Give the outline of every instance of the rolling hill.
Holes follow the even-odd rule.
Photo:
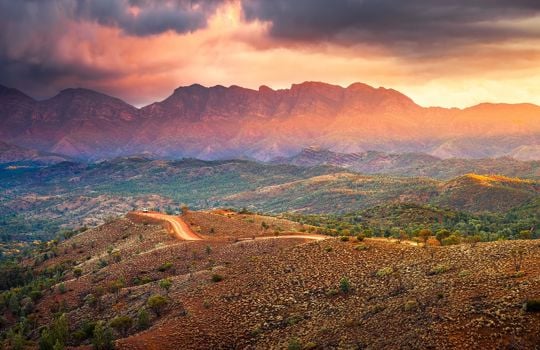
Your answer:
[[[387,154],[389,153],[371,151],[360,153],[339,153],[317,147],[310,147],[293,156],[286,158],[276,158],[270,162],[274,164],[290,164],[300,166],[308,166],[326,165],[340,167],[367,174],[382,174],[417,177],[421,176],[440,179],[449,179],[470,173],[487,174],[498,174],[513,177],[540,179],[540,161],[522,161],[507,157],[500,158],[466,159],[453,158],[449,159],[442,159],[431,155],[419,153]]]
[[[476,213],[487,211],[503,213],[534,202],[540,194],[538,181],[471,174],[444,181],[422,177],[403,177],[384,175],[365,175],[330,166],[303,167],[292,165],[266,164],[243,160],[219,161],[204,161],[193,159],[177,161],[154,160],[138,157],[129,157],[88,164],[71,162],[64,162],[43,168],[0,169],[0,188],[4,194],[0,200],[2,208],[0,233],[15,233],[31,239],[37,233],[52,235],[58,230],[53,228],[101,224],[107,219],[139,207],[155,207],[173,211],[183,203],[198,209],[222,207],[246,208],[269,213],[295,212],[302,213],[344,213],[389,203],[406,203],[429,204]]]

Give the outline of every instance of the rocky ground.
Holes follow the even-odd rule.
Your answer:
[[[344,241],[336,238],[320,241],[298,239],[238,240],[242,238],[309,232],[311,228],[281,219],[223,211],[186,213],[184,220],[205,240],[191,242],[179,241],[171,237],[159,226],[120,219],[80,234],[60,244],[56,257],[35,265],[38,270],[64,262],[74,267],[65,277],[65,292],[59,292],[59,286],[52,287],[36,306],[39,323],[45,324],[50,321],[51,310],[62,308],[67,311],[72,331],[77,330],[85,320],[110,320],[119,315],[125,315],[135,319],[150,295],[161,294],[168,302],[160,313],[150,312],[151,327],[142,331],[134,324],[122,334],[116,333],[118,349],[506,349],[540,349],[540,313],[523,311],[524,301],[540,298],[540,241],[511,241],[427,248],[378,240]],[[158,285],[166,277],[173,283],[168,290]],[[97,299],[93,303],[88,301],[90,293]],[[75,276],[75,269],[80,269],[80,277]],[[121,286],[113,287],[120,280]]]

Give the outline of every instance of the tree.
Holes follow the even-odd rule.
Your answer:
[[[161,313],[168,303],[167,299],[161,295],[157,294],[150,296],[147,300],[147,305],[158,317],[162,314]]]
[[[59,341],[62,345],[66,343],[69,333],[69,327],[67,319],[66,314],[64,313],[54,320],[54,321],[51,328],[51,334],[55,344]]]
[[[432,231],[428,229],[423,229],[419,231],[418,236],[422,241],[424,245],[425,248],[427,241],[430,236],[432,236]]]
[[[93,337],[92,343],[95,350],[110,350],[114,349],[113,337],[111,329],[105,325],[104,321],[99,321],[94,328]]]
[[[116,330],[124,337],[128,334],[127,333],[132,326],[133,324],[133,320],[128,316],[118,316],[111,321],[110,326]]]

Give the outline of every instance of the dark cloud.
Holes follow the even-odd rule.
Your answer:
[[[202,0],[156,0],[152,1],[148,0],[77,0],[73,7],[74,15],[82,19],[95,21],[101,24],[120,28],[125,32],[132,35],[142,36],[156,34],[171,30],[181,33],[192,31],[205,27],[207,23],[207,19],[223,1],[217,0],[206,1]]]
[[[330,41],[344,45],[363,43],[373,44],[401,50],[414,54],[433,51],[444,51],[452,49],[451,45],[463,45],[521,38],[540,37],[540,22],[533,28],[524,28],[501,23],[501,21],[511,21],[540,15],[540,1],[536,0],[354,0],[243,0],[243,9],[247,20],[261,20],[271,22],[271,35],[277,39],[310,42]]]
[[[145,36],[171,31],[182,33],[193,31],[206,27],[208,19],[225,0],[82,0],[0,0],[0,83],[22,89],[38,97],[48,96],[67,84],[86,84],[118,76],[123,73],[95,63],[99,58],[99,40],[90,29],[86,32],[80,28],[73,28],[73,23],[96,23],[102,26],[118,28],[126,35]],[[87,53],[76,47],[65,38],[79,37],[93,47]]]

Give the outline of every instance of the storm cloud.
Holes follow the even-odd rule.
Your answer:
[[[164,96],[179,85],[196,83],[219,84],[241,84],[255,88],[262,84],[283,88],[294,82],[318,79],[345,85],[355,81],[395,87],[405,87],[412,92],[423,81],[433,85],[416,91],[416,96],[429,96],[425,101],[467,104],[471,93],[463,93],[463,86],[481,86],[477,92],[478,98],[506,97],[508,89],[503,80],[515,87],[513,101],[531,101],[521,97],[526,89],[527,96],[540,96],[536,77],[540,76],[540,0],[15,0],[0,0],[0,84],[20,89],[37,98],[49,97],[64,88],[80,86],[99,90],[119,96],[139,105]],[[451,93],[456,97],[451,102],[440,97]]]
[[[304,42],[320,42],[329,41],[343,45],[366,44],[374,44],[398,49],[420,55],[424,52],[452,50],[451,45],[464,45],[504,40],[510,40],[540,37],[540,8],[540,0],[445,0],[441,1],[425,0],[292,0],[243,0],[243,9],[247,20],[268,21],[271,25],[270,34],[277,39]],[[531,25],[517,25],[515,21],[535,18],[536,22]]]

